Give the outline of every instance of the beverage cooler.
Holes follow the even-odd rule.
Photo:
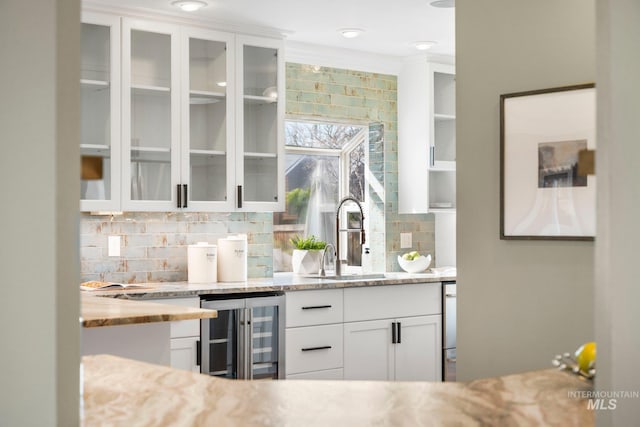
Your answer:
[[[201,320],[201,372],[214,376],[232,379],[275,379],[284,378],[284,295],[276,293],[261,293],[263,294],[229,295],[230,299],[220,299],[226,296],[214,296],[215,300],[207,299],[201,301],[201,308],[218,310],[218,318]]]

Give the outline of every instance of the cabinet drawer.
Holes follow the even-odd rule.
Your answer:
[[[291,374],[321,370],[325,370],[339,368],[343,367],[343,327],[341,323],[337,325],[328,325],[296,328],[286,329],[286,373]]]
[[[343,380],[343,368],[335,369],[307,372],[306,373],[292,374],[286,376],[286,379],[291,380],[299,379],[308,380]]]
[[[196,320],[184,320],[171,322],[170,329],[171,338],[190,337],[200,336],[200,320],[194,319]],[[164,299],[154,299],[149,301],[162,304],[181,306],[196,308],[200,308],[200,298],[166,298]]]
[[[290,292],[286,293],[286,327],[308,326],[335,323],[341,323],[343,320],[343,289],[330,289],[328,290],[317,290]]]
[[[441,313],[441,286],[439,282],[431,283],[351,288],[344,289],[344,321],[347,322],[426,315],[437,314]]]

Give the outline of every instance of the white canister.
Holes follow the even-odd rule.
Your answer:
[[[188,283],[202,283],[217,282],[217,246],[206,242],[199,242],[195,245],[188,245]]]
[[[218,239],[218,280],[221,282],[241,282],[247,280],[247,236],[241,235]]]

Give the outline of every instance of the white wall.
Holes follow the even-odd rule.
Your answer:
[[[638,112],[640,108],[640,57],[637,52],[640,38],[640,2],[616,2],[609,0],[597,0],[598,30],[598,69],[597,80],[598,102],[598,147],[596,161],[596,173],[598,177],[598,239],[596,243],[596,310],[595,325],[597,346],[597,362],[596,389],[603,391],[638,391],[640,382],[637,360],[640,353],[640,289],[638,277],[638,243],[640,239],[640,172],[639,163],[640,153]],[[617,399],[615,411],[597,411],[596,416],[597,425],[636,426],[640,417],[638,399]]]
[[[2,342],[0,357],[0,426],[78,426],[79,353],[78,229],[79,162],[79,58],[79,1],[22,0],[1,0],[0,5],[0,94],[0,180],[2,187],[0,270],[2,274],[2,298],[0,304],[0,327]]]
[[[457,0],[456,5],[457,139],[457,211],[458,321],[458,377],[463,380],[550,367],[553,356],[561,352],[574,350],[582,343],[594,339],[593,320],[593,280],[594,242],[532,241],[505,241],[499,239],[500,143],[499,118],[499,94],[595,81],[595,0],[534,0]]]

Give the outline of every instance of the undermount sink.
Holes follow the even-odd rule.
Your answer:
[[[386,277],[384,273],[373,273],[371,274],[347,274],[339,276],[331,275],[321,276],[317,274],[309,275],[304,275],[301,277],[310,278],[331,280],[340,280],[349,281],[358,280],[379,279],[383,279]]]

